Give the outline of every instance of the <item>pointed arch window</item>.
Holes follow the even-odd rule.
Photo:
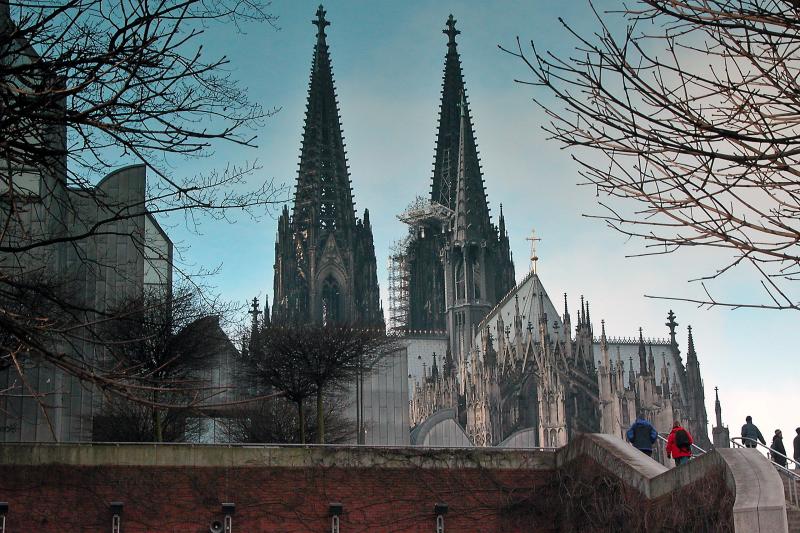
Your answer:
[[[342,316],[341,290],[338,281],[331,274],[324,279],[322,286],[322,321],[323,325],[333,324],[341,322]]]
[[[473,298],[476,300],[481,300],[481,272],[480,263],[476,261],[472,265],[472,274],[473,292],[474,290]]]
[[[465,300],[465,271],[463,261],[458,261],[455,271],[456,300]]]

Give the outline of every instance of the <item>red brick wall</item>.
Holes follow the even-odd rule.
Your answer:
[[[231,468],[67,466],[0,466],[0,501],[9,501],[6,533],[102,532],[111,530],[111,514],[108,505],[111,501],[123,501],[122,533],[207,533],[211,520],[222,519],[220,502],[236,503],[232,530],[236,533],[330,531],[329,502],[342,502],[344,511],[341,520],[341,532],[435,532],[434,502],[444,502],[450,507],[445,522],[447,532],[522,532],[555,531],[555,511],[552,507],[552,472],[537,470],[387,468],[294,468],[238,467]]]

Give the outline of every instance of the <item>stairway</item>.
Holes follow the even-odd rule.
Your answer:
[[[794,494],[800,494],[800,480],[791,479],[786,475],[780,475],[784,485],[784,491],[786,499],[786,505],[788,524],[788,533],[800,533],[800,507],[792,503],[791,483],[795,484],[795,490]]]

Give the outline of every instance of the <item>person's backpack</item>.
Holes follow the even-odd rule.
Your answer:
[[[678,429],[675,434],[675,440],[674,440],[676,447],[682,450],[689,450],[691,445],[688,433],[683,429]]]

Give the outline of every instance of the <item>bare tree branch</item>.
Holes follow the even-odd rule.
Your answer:
[[[725,251],[729,261],[703,280],[718,278],[740,264],[753,266],[766,298],[764,302],[723,304],[710,297],[689,301],[714,306],[798,309],[798,297],[791,294],[792,282],[800,264],[800,96],[800,20],[795,2],[770,0],[640,0],[618,12],[595,12],[597,32],[583,35],[562,20],[562,26],[575,43],[575,53],[569,56],[542,51],[533,44],[502,49],[525,63],[532,77],[518,82],[546,89],[533,99],[551,120],[544,128],[551,138],[572,149],[586,183],[594,185],[607,214],[595,216],[620,233],[643,240],[646,251],[642,255],[672,253],[686,247],[697,246]],[[616,26],[612,15],[617,15],[625,27]]]

